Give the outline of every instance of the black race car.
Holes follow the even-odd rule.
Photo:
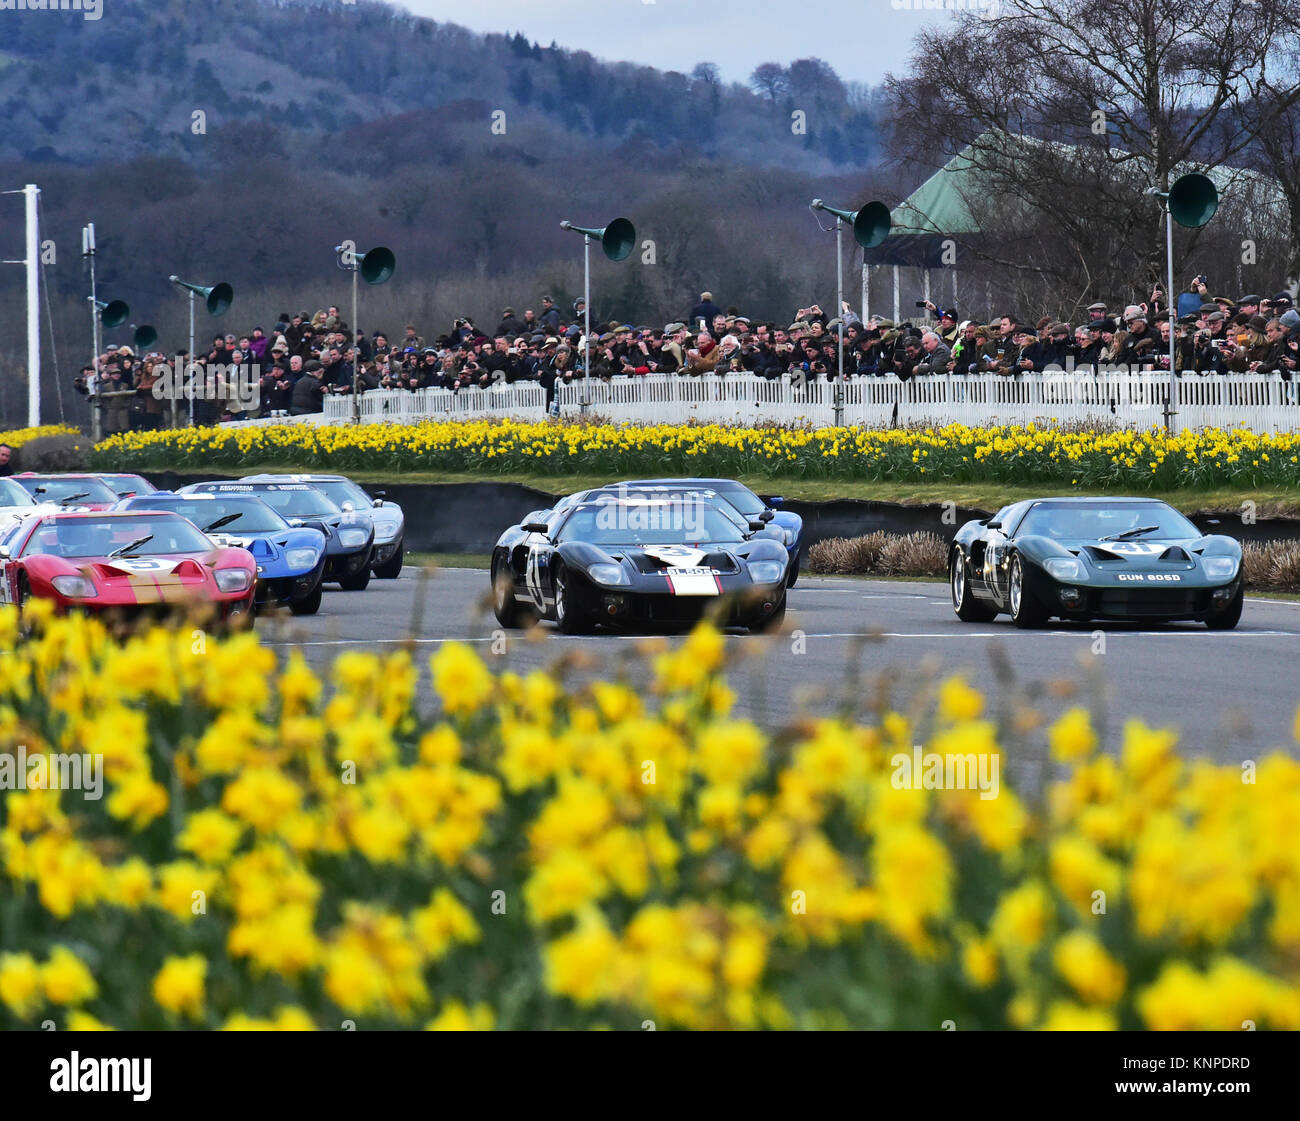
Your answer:
[[[506,530],[493,549],[491,570],[495,616],[504,626],[519,626],[537,618],[554,619],[562,633],[585,633],[600,623],[627,628],[666,629],[682,628],[716,611],[716,622],[764,630],[780,624],[786,609],[786,550],[772,537],[747,536],[734,520],[712,506],[652,498],[627,500],[605,495],[548,514],[548,521],[529,521]]]
[[[1074,620],[1202,621],[1212,629],[1232,629],[1239,622],[1243,604],[1240,543],[1228,536],[1203,534],[1191,521],[1163,502],[1139,498],[1062,498],[1026,500],[1003,508],[990,520],[969,522],[958,531],[948,557],[953,608],[962,621],[985,622],[1004,612],[1021,628],[1040,626],[1052,617]]]

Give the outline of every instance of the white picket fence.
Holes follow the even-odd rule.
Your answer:
[[[514,383],[481,388],[469,387],[456,391],[439,388],[428,388],[415,391],[393,390],[370,390],[360,396],[360,414],[362,422],[399,421],[407,422],[426,419],[464,420],[491,417],[508,417],[524,420],[541,420],[546,414],[545,390],[538,383]],[[326,397],[324,415],[329,421],[350,420],[353,414],[350,394]]]
[[[918,423],[983,425],[1108,422],[1131,430],[1163,425],[1169,375],[1154,371],[1128,374],[1025,374],[1017,377],[932,375],[901,382],[894,378],[852,378],[841,387],[823,380],[796,386],[788,378],[768,380],[751,374],[708,376],[650,375],[556,385],[561,417],[591,416],[628,423],[834,424],[837,389],[842,392],[844,424],[877,427]],[[1177,429],[1246,427],[1258,433],[1300,431],[1297,387],[1275,375],[1243,374],[1201,376],[1189,374],[1177,380]],[[361,419],[366,422],[501,417],[535,421],[546,417],[545,390],[534,382],[483,388],[368,391],[360,399]],[[292,420],[315,423],[347,423],[353,415],[350,396],[327,397],[324,413]],[[277,423],[267,417],[250,423]]]
[[[851,378],[841,387],[823,380],[795,386],[788,379],[770,380],[753,375],[701,376],[651,375],[590,383],[588,408],[581,408],[586,390],[580,382],[557,388],[562,416],[586,412],[620,421],[679,424],[690,421],[725,424],[770,423],[828,425],[834,423],[836,390],[843,392],[843,423],[876,427],[924,422],[978,425],[1042,423],[1103,422],[1136,429],[1163,425],[1169,375],[1158,373],[1027,374],[1016,377],[942,375],[915,378],[903,383],[894,378]],[[1295,386],[1272,374],[1197,375],[1179,378],[1176,423],[1179,429],[1246,426],[1257,432],[1300,430],[1300,415]]]

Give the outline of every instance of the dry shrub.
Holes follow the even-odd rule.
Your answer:
[[[809,571],[818,574],[911,576],[946,576],[948,546],[942,538],[932,533],[919,532],[904,536],[881,531],[858,537],[828,539],[814,544],[809,551]]]
[[[880,553],[879,569],[882,574],[890,576],[946,576],[948,551],[947,543],[935,533],[917,532],[904,536],[891,536]]]
[[[1272,557],[1268,572],[1269,586],[1281,588],[1294,588],[1300,585],[1300,542],[1271,542],[1267,544],[1272,547]]]
[[[1300,588],[1300,542],[1275,540],[1262,542],[1242,542],[1242,575],[1246,587],[1273,588]]]
[[[816,574],[861,575],[877,572],[881,553],[893,535],[885,531],[877,531],[867,535],[851,538],[831,538],[816,543],[810,547],[808,555],[809,571]]]

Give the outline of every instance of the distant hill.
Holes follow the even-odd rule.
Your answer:
[[[708,64],[686,74],[618,63],[508,35],[482,35],[378,4],[274,0],[110,0],[97,23],[73,13],[7,13],[0,50],[0,190],[35,181],[42,189],[42,236],[56,242],[58,260],[45,269],[63,374],[89,356],[86,271],[79,255],[81,225],[97,223],[99,294],[131,302],[135,321],[157,325],[167,346],[183,342],[185,309],[166,276],[234,283],[236,307],[222,324],[201,322],[199,332],[271,325],[278,311],[311,309],[347,299],[347,278],[336,269],[332,247],[343,239],[395,249],[399,269],[391,283],[367,293],[363,325],[396,329],[412,318],[426,335],[445,331],[457,313],[495,322],[504,305],[534,306],[544,290],[566,306],[581,290],[581,242],[558,228],[562,218],[597,226],[622,213],[637,223],[638,252],[616,266],[595,255],[593,307],[600,316],[663,322],[682,316],[704,288],[754,314],[783,317],[810,298],[833,299],[833,244],[805,208],[814,195],[855,206],[873,197],[901,198],[893,172],[876,163],[884,100],[814,59],[762,66],[753,88],[721,84]],[[0,268],[0,380],[21,364],[24,345],[22,269]],[[0,199],[0,256],[21,256],[21,201]],[[0,411],[22,401],[21,387],[0,385]]]
[[[482,35],[377,3],[312,0],[153,0],[149,3],[108,0],[103,19],[87,22],[75,13],[12,15],[5,19],[0,52],[0,100],[6,126],[0,132],[0,159],[84,164],[143,155],[204,161],[209,149],[190,130],[192,110],[206,111],[211,128],[224,129],[251,122],[273,122],[306,144],[394,116],[471,100],[512,115],[529,110],[562,132],[606,144],[639,137],[659,148],[686,146],[748,164],[775,165],[801,157],[812,169],[866,165],[875,155],[877,136],[867,90],[842,82],[826,64],[810,59],[768,72],[762,92],[721,83],[707,64],[686,74],[623,63],[604,64],[587,53],[530,42],[520,35]],[[805,112],[807,132],[791,132],[791,112]]]

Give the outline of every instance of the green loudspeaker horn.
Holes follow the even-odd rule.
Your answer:
[[[888,236],[891,228],[891,221],[889,209],[884,203],[877,201],[870,202],[857,211],[852,212],[825,205],[820,199],[814,199],[812,205],[813,209],[820,209],[835,214],[852,226],[855,241],[863,248],[871,248],[882,244]]]
[[[214,317],[222,316],[230,307],[233,301],[233,287],[227,283],[220,283],[211,287],[203,287],[183,281],[178,276],[170,276],[170,281],[178,286],[194,293],[204,299],[206,307],[210,315]]]
[[[1199,228],[1205,226],[1216,212],[1219,199],[1218,192],[1212,181],[1203,174],[1193,173],[1182,176],[1174,182],[1167,196],[1169,211],[1174,220],[1185,227]]]
[[[381,284],[388,280],[395,272],[395,254],[387,247],[375,247],[366,253],[356,257],[361,277],[368,284]]]
[[[585,234],[599,240],[604,253],[610,260],[617,261],[622,260],[629,256],[635,244],[635,229],[632,222],[626,218],[616,218],[605,227],[600,229],[579,227],[567,221],[561,223],[561,228]]]
[[[107,302],[96,300],[95,305],[100,311],[100,316],[103,326],[107,328],[114,328],[126,323],[130,315],[129,305],[125,301],[117,300]]]
[[[133,339],[134,344],[137,349],[146,349],[153,346],[157,342],[158,336],[156,329],[150,325],[142,325],[134,328]]]

